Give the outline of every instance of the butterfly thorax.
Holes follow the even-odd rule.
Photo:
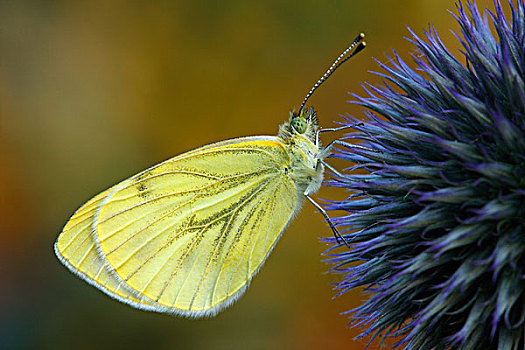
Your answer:
[[[312,107],[308,110],[303,110],[299,113],[290,112],[290,121],[281,124],[278,136],[282,138],[290,158],[290,162],[284,170],[286,175],[291,177],[295,184],[300,198],[305,194],[312,194],[318,191],[322,183],[324,167],[319,161],[320,144],[316,139],[316,135],[318,128],[318,123],[316,115]]]

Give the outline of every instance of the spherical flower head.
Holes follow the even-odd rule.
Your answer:
[[[362,336],[396,337],[395,347],[406,349],[482,349],[521,350],[525,348],[525,8],[523,0],[517,0],[516,4],[509,0],[512,18],[505,18],[500,3],[496,1],[494,12],[478,10],[475,2],[458,5],[456,18],[460,26],[461,61],[448,51],[432,27],[423,39],[412,33],[418,53],[413,56],[418,69],[411,69],[397,54],[389,65],[382,65],[388,82],[382,87],[367,86],[368,97],[357,97],[357,102],[368,109],[365,122],[348,117],[355,130],[345,138],[361,140],[360,147],[350,145],[335,155],[356,165],[343,175],[335,175],[332,185],[348,189],[352,194],[347,200],[332,203],[328,209],[346,211],[347,215],[334,218],[351,249],[334,239],[329,261],[334,264],[333,271],[344,275],[337,287],[341,293],[363,285],[370,298],[359,307],[350,311],[352,324],[363,328]]]

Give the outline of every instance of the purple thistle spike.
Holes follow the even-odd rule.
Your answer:
[[[386,73],[381,75],[397,88],[366,86],[367,97],[354,96],[359,104],[367,108],[367,119],[345,138],[359,141],[364,148],[339,150],[335,157],[357,164],[352,169],[361,168],[360,175],[352,171],[328,184],[351,190],[353,194],[348,200],[329,204],[328,209],[347,211],[347,215],[334,219],[352,249],[330,238],[334,246],[327,252],[333,271],[344,275],[337,287],[340,294],[363,285],[370,298],[359,307],[350,311],[352,324],[364,328],[361,336],[398,337],[396,347],[404,349],[480,349],[525,350],[525,6],[523,0],[509,1],[513,18],[505,18],[499,1],[494,1],[495,12],[479,12],[475,1],[457,5],[455,19],[460,23],[463,64],[449,52],[432,26],[423,39],[411,32],[420,55],[414,57],[418,70],[411,69],[395,52],[392,66],[380,64]],[[358,121],[348,117],[349,125]]]

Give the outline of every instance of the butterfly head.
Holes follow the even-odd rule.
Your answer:
[[[311,108],[305,109],[301,109],[299,112],[291,111],[289,121],[285,123],[281,126],[279,135],[282,137],[287,138],[297,134],[302,135],[306,137],[312,141],[314,141],[316,132],[318,128],[318,120],[316,114],[312,106]]]

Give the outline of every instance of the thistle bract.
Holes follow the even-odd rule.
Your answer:
[[[352,194],[347,200],[330,204],[329,209],[346,211],[347,215],[335,219],[351,248],[333,241],[338,250],[329,250],[333,270],[345,276],[337,287],[341,293],[363,285],[370,298],[359,307],[350,311],[352,323],[364,329],[362,336],[397,337],[397,346],[404,349],[523,349],[525,345],[525,12],[524,4],[521,0],[516,3],[510,2],[511,18],[505,18],[499,2],[495,2],[495,11],[479,12],[475,2],[457,6],[456,18],[460,26],[461,59],[456,58],[446,47],[432,27],[422,39],[412,33],[418,52],[414,57],[417,69],[411,69],[396,53],[388,66],[381,64],[388,82],[384,87],[367,86],[368,96],[355,98],[367,111],[367,118],[345,138],[360,140],[361,148],[340,149],[336,156],[355,164],[345,175],[336,177],[330,184],[348,189]],[[348,124],[360,122],[348,116]]]

